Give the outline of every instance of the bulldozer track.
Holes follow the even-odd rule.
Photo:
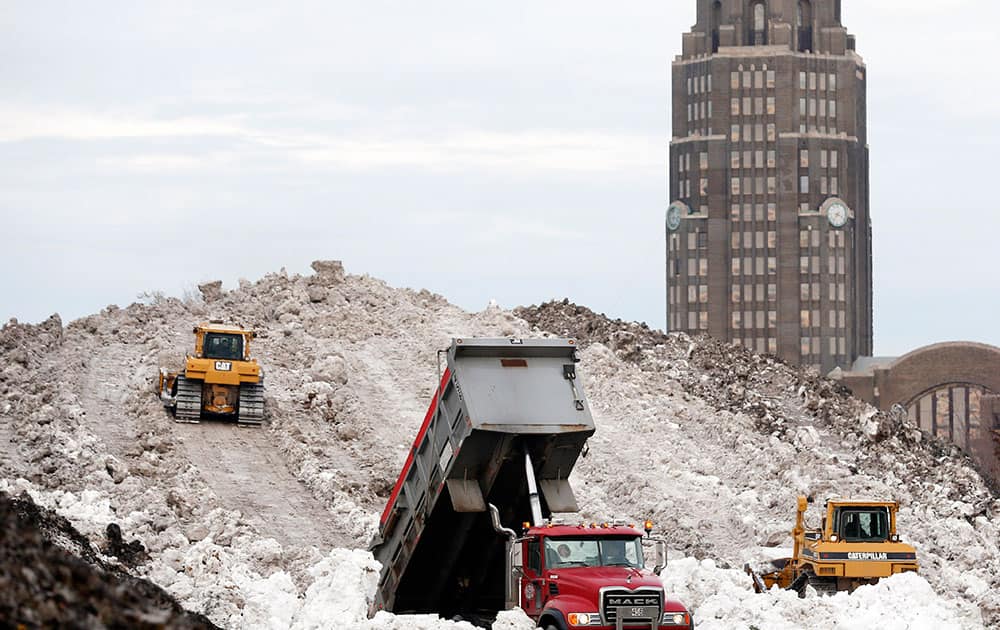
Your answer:
[[[818,595],[823,596],[833,596],[838,592],[838,588],[836,579],[823,578],[819,578],[814,575],[810,575],[808,580],[807,585],[814,588]],[[801,591],[805,592],[805,586]]]
[[[181,376],[177,376],[177,389],[175,415],[175,419],[180,422],[191,423],[197,423],[201,415],[202,397],[202,383],[199,381],[193,381]]]
[[[254,426],[258,426],[262,423],[264,414],[264,389],[262,384],[258,383],[254,384],[245,383],[240,386],[238,421],[239,425]]]
[[[292,473],[286,466],[267,431],[247,431],[231,423],[206,422],[177,430],[183,438],[183,451],[200,470],[203,478],[218,499],[221,508],[240,511],[258,533],[275,539],[284,546],[304,547],[315,546],[326,552],[333,547],[350,547],[354,542],[349,534],[336,530],[332,525],[333,519],[330,513]]]

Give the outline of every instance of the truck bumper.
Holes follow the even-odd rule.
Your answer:
[[[692,617],[690,624],[685,625],[654,623],[641,623],[629,622],[622,625],[611,624],[609,625],[570,626],[571,630],[578,627],[590,630],[694,630],[695,624]]]
[[[593,626],[578,626],[581,628],[586,628],[589,630],[694,630],[694,624],[686,625],[638,624],[629,623],[622,626],[613,625]],[[570,626],[571,630],[576,627]]]

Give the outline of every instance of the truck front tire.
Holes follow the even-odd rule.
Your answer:
[[[557,612],[554,614],[551,612],[543,615],[539,620],[538,625],[546,630],[568,630],[566,623],[562,618],[562,614]]]

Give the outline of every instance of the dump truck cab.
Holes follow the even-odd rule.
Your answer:
[[[831,499],[825,504],[825,515],[819,528],[810,529],[805,526],[805,513],[809,503],[807,497],[799,497],[796,522],[792,532],[794,544],[793,557],[775,561],[776,571],[759,575],[747,567],[747,572],[753,577],[756,590],[761,593],[774,585],[803,592],[807,584],[822,592],[852,591],[859,586],[872,583],[895,574],[919,569],[915,548],[902,542],[897,532],[898,502],[885,500]]]
[[[691,615],[683,604],[665,594],[662,581],[657,576],[667,561],[663,541],[647,537],[630,525],[608,524],[577,525],[553,525],[528,528],[516,543],[512,574],[517,604],[543,629],[554,628],[564,630],[580,627],[609,630],[622,628],[680,630],[694,627]],[[655,559],[648,561],[645,556],[651,546],[655,551]]]
[[[240,327],[225,325],[218,320],[194,326],[195,345],[194,353],[186,356],[183,372],[176,373],[161,367],[159,383],[160,396],[166,406],[174,409],[176,420],[184,422],[196,422],[205,414],[216,416],[235,416],[240,424],[260,424],[263,417],[263,372],[256,359],[251,358],[250,347],[256,333]]]

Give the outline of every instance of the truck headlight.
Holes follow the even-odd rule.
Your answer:
[[[598,625],[600,622],[600,616],[596,613],[570,613],[568,616],[569,625],[575,627],[579,626]]]
[[[687,613],[677,612],[665,612],[663,618],[663,623],[667,625],[689,625],[690,621],[690,617]]]

